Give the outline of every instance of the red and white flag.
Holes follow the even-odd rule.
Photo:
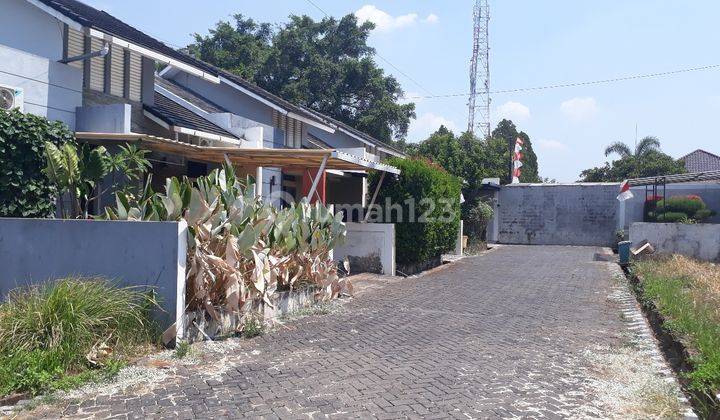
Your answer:
[[[634,196],[630,189],[630,186],[627,180],[621,184],[620,194],[617,196],[617,200],[622,201],[624,201],[633,198]]]

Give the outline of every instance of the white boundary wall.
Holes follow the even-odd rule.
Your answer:
[[[639,246],[643,241],[648,241],[655,249],[658,254],[679,254],[705,261],[720,261],[720,224],[692,224],[670,223],[632,223],[630,227],[630,239],[635,247]]]
[[[346,224],[347,228],[347,237],[344,244],[334,248],[334,260],[343,260],[346,256],[359,257],[370,257],[374,255],[378,256],[382,265],[382,274],[394,276],[396,271],[395,254],[395,225],[387,223],[356,223],[350,222]],[[351,266],[351,274],[355,274],[353,270]]]

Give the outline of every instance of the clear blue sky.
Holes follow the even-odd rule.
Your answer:
[[[578,1],[491,0],[491,88],[495,90],[591,80],[649,73],[720,63],[717,51],[720,44],[720,31],[715,29],[720,11],[720,2],[708,1],[679,2],[644,0],[597,3]],[[582,169],[604,163],[603,147],[616,139],[634,144],[636,123],[639,136],[654,135],[660,138],[664,151],[677,158],[699,147],[720,154],[720,146],[714,125],[720,112],[719,69],[665,77],[594,86],[494,95],[492,108],[493,120],[506,115],[531,137],[538,156],[541,176],[574,182]],[[363,15],[379,21],[382,27],[374,32],[369,44],[420,85],[420,87],[379,59],[379,64],[399,79],[409,96],[467,92],[472,25],[470,0],[436,1],[383,0],[371,1],[312,0],[330,15],[339,16],[361,10]],[[187,45],[193,32],[205,32],[216,22],[238,12],[260,21],[283,23],[289,14],[307,14],[318,19],[324,15],[306,0],[207,0],[202,2],[187,0],[86,0],[148,33],[174,45]],[[409,141],[422,140],[442,122],[459,132],[467,127],[467,97],[416,100],[418,118],[411,128]]]

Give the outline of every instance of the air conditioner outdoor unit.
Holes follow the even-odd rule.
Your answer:
[[[23,89],[4,85],[0,85],[0,109],[8,111],[14,109],[18,109],[22,112],[24,112],[24,98]]]

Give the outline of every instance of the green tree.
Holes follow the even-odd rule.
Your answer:
[[[645,136],[637,144],[633,153],[627,144],[619,141],[611,144],[605,149],[605,155],[606,157],[614,153],[618,154],[622,158],[626,158],[632,156],[636,158],[640,158],[654,151],[659,151],[660,147],[660,142],[655,136]]]
[[[492,132],[491,137],[504,139],[509,152],[511,155],[515,147],[516,140],[519,136],[524,142],[522,152],[524,156],[520,180],[522,182],[540,182],[542,181],[538,174],[538,168],[537,157],[533,149],[532,143],[529,136],[523,132],[518,132],[516,126],[511,120],[503,119]],[[509,178],[512,163],[509,159],[506,164],[507,177],[502,178]]]
[[[627,145],[621,142],[616,142],[608,146],[605,150],[605,155],[608,156],[614,153],[619,155],[620,159],[610,162],[606,162],[603,166],[586,169],[580,175],[582,182],[617,182],[632,178],[657,176],[682,173],[686,172],[683,162],[679,161],[664,153],[660,149],[660,143],[657,138],[649,136],[642,139],[636,146],[634,151]]]
[[[195,34],[195,43],[188,46],[188,52],[204,60],[249,80],[253,80],[260,71],[270,55],[272,47],[271,42],[273,33],[271,25],[267,23],[257,23],[252,19],[246,18],[241,14],[233,15],[234,25],[227,21],[221,21],[217,23],[214,29],[210,29],[208,35]]]
[[[368,22],[359,25],[355,15],[349,14],[340,19],[328,18],[316,21],[307,16],[290,16],[290,22],[274,29],[269,25],[236,15],[234,25],[222,20],[206,35],[195,34],[195,42],[186,48],[197,57],[248,79],[263,88],[294,103],[306,106],[337,119],[386,142],[405,138],[411,118],[415,118],[415,105],[398,103],[404,92],[396,78],[384,74],[374,61],[374,49],[367,45],[367,40],[375,24]]]

